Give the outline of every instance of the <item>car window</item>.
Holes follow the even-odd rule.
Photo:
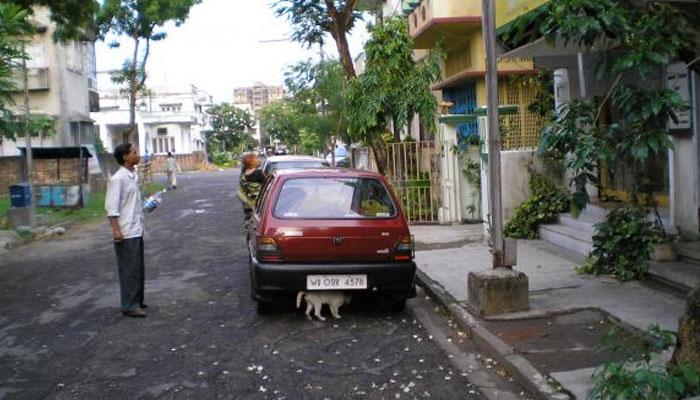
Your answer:
[[[320,168],[329,166],[325,161],[320,160],[318,161],[283,161],[272,163],[268,166],[266,173],[272,172],[276,170],[289,169],[301,169]]]
[[[258,198],[256,202],[256,213],[260,213],[265,204],[271,188],[273,179],[269,178],[265,180],[265,182],[261,188],[260,196],[258,196]]]
[[[301,219],[347,219],[390,218],[396,216],[397,210],[386,188],[381,181],[371,178],[295,178],[285,181],[277,197],[273,212],[276,218]]]

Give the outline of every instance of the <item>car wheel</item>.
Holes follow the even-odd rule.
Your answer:
[[[257,314],[260,315],[268,315],[272,313],[274,308],[273,303],[268,302],[258,301],[257,304]]]

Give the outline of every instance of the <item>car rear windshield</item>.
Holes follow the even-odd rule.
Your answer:
[[[273,212],[276,218],[291,219],[356,219],[379,218],[391,218],[396,216],[397,210],[386,188],[380,180],[369,178],[293,178],[285,181],[276,201]]]
[[[271,163],[270,168],[271,171],[277,170],[288,169],[300,169],[321,168],[325,167],[329,164],[323,161],[284,161],[280,162]]]

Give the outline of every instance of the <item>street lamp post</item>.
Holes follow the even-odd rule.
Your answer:
[[[489,202],[491,239],[493,247],[493,268],[504,267],[504,249],[501,181],[501,148],[499,116],[498,80],[495,35],[495,17],[493,0],[483,0],[483,34],[485,42],[486,58],[486,72],[489,158],[488,163],[489,187],[490,194],[488,198]]]
[[[468,304],[471,309],[481,315],[494,315],[527,310],[529,306],[529,283],[526,275],[510,268],[515,259],[506,262],[503,232],[503,221],[501,195],[501,148],[499,126],[499,113],[497,63],[495,31],[495,15],[494,0],[483,0],[483,21],[482,25],[486,54],[486,67],[488,131],[488,173],[490,218],[489,222],[492,246],[493,268],[468,274]]]

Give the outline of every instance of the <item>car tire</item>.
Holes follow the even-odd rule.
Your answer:
[[[272,313],[274,308],[274,307],[273,303],[269,302],[259,301],[258,300],[256,310],[258,315],[268,315]]]

